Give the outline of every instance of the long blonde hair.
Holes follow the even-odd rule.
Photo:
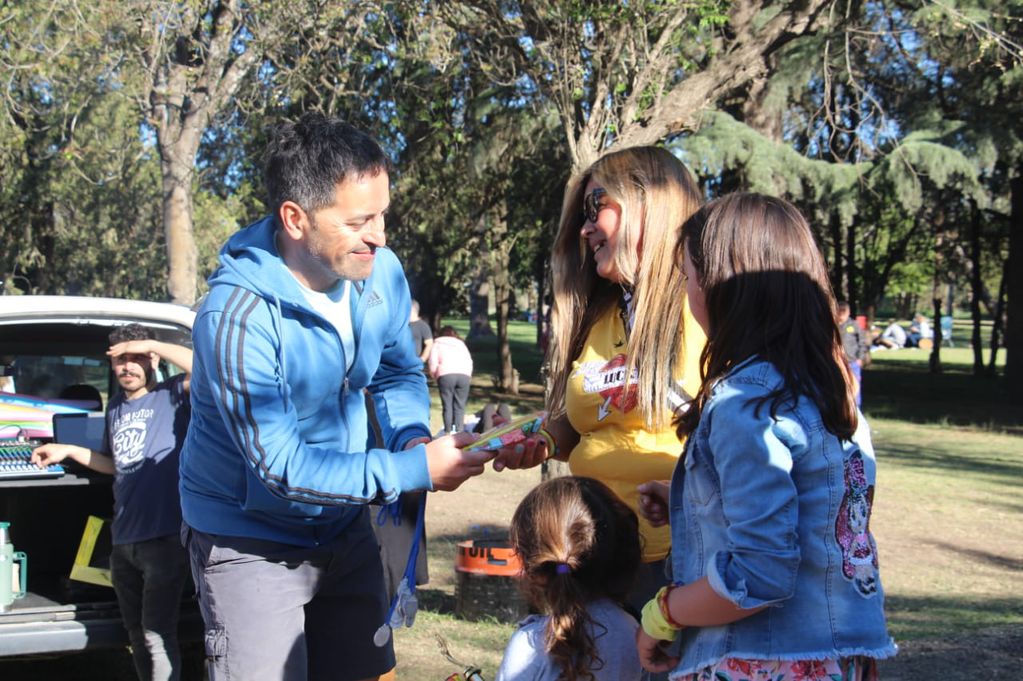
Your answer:
[[[700,192],[690,173],[680,161],[664,148],[647,146],[622,149],[605,155],[567,183],[559,227],[552,253],[553,300],[548,350],[549,380],[548,411],[555,416],[564,414],[566,388],[571,368],[596,320],[617,304],[622,294],[621,286],[596,275],[594,256],[581,237],[583,192],[591,179],[606,189],[607,197],[621,207],[617,252],[612,254],[625,286],[632,288],[634,319],[629,338],[626,377],[638,367],[637,399],[648,425],[658,428],[670,423],[669,390],[681,373],[684,330],[685,287],[681,271],[675,265],[673,255],[682,224],[701,206]]]

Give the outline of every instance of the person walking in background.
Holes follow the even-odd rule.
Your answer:
[[[178,488],[179,456],[189,422],[189,399],[193,354],[188,347],[153,340],[151,331],[137,323],[115,328],[109,335],[111,368],[122,391],[111,399],[106,412],[106,452],[97,452],[75,445],[52,443],[34,449],[31,460],[43,467],[69,458],[93,470],[114,475],[114,514],[111,530],[111,580],[131,646],[133,662],[140,681],[178,681],[182,666],[178,638],[178,624],[181,600],[188,576],[188,555],[180,543],[181,512]],[[161,357],[183,371],[159,383],[156,371]]]
[[[433,335],[429,324],[419,316],[420,307],[418,301],[412,298],[411,303],[410,320],[409,327],[413,337],[413,341],[416,353],[424,364],[428,361],[433,341]]]
[[[524,619],[508,643],[495,681],[582,679],[597,681],[639,681],[642,672],[635,644],[637,620],[622,608],[640,564],[641,551],[637,517],[606,485],[588,477],[560,477],[540,484],[526,495],[514,513],[510,529],[511,545],[523,564],[521,587],[531,607],[540,613]]]
[[[684,458],[676,468],[668,493],[645,495],[642,511],[652,523],[671,522],[673,586],[665,587],[644,606],[637,643],[643,667],[681,681],[726,678],[736,681],[783,678],[830,678],[857,681],[877,679],[876,659],[893,655],[897,649],[887,631],[876,544],[869,528],[877,469],[867,424],[854,405],[852,386],[839,335],[828,272],[808,224],[795,207],[780,199],[753,194],[734,194],[710,203],[686,224],[676,252],[695,319],[707,333],[705,381],[692,406],[679,420],[679,436],[687,436]],[[678,641],[682,656],[675,657],[660,646],[664,641]]]
[[[474,439],[469,433],[430,441],[428,388],[409,330],[410,296],[402,266],[386,245],[384,218],[390,201],[389,162],[376,140],[342,121],[311,112],[274,130],[264,159],[270,215],[234,234],[223,248],[193,328],[195,359],[192,389],[193,420],[181,455],[181,495],[185,537],[204,621],[210,680],[282,681],[375,679],[395,666],[392,640],[374,638],[388,614],[379,549],[366,507],[372,501],[390,503],[409,490],[454,490],[470,476],[481,474],[490,454],[460,450]],[[372,400],[384,447],[369,447],[369,424],[364,389]]]
[[[443,427],[445,433],[454,433],[462,430],[473,368],[472,356],[466,345],[452,326],[444,326],[433,343],[428,362],[428,372],[437,382],[442,408]]]
[[[864,333],[854,319],[850,317],[851,310],[847,301],[839,301],[836,305],[837,316],[836,320],[839,330],[845,358],[850,371],[855,379],[855,405],[860,408],[862,401],[862,367],[869,353],[868,346]]]

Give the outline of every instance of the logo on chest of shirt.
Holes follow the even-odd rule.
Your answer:
[[[153,417],[154,409],[139,409],[123,415],[113,425],[111,443],[115,465],[117,472],[123,474],[132,473],[138,470],[144,462],[145,456],[145,446],[148,422]]]
[[[635,408],[638,400],[636,386],[638,379],[638,371],[635,367],[627,378],[626,355],[618,354],[607,362],[595,361],[581,363],[577,369],[577,374],[583,377],[583,392],[589,394],[599,394],[604,400],[598,407],[597,421],[602,421],[610,414],[613,408],[623,413],[627,413]]]
[[[371,291],[367,300],[367,309],[380,305],[384,302],[381,296],[375,291]]]

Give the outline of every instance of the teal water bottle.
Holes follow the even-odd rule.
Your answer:
[[[23,597],[26,592],[27,558],[24,552],[15,552],[10,540],[9,531],[10,524],[6,522],[0,522],[0,613],[8,610],[15,599]],[[15,563],[20,563],[20,575],[15,583]]]

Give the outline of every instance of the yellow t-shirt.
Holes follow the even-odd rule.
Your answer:
[[[646,481],[670,479],[683,447],[670,423],[660,431],[650,431],[645,424],[645,418],[636,407],[635,389],[626,392],[624,379],[628,338],[617,308],[610,310],[595,323],[587,338],[582,352],[573,365],[566,392],[566,411],[569,422],[580,435],[580,443],[570,452],[569,465],[572,474],[598,479],[606,484],[638,514],[638,485]],[[686,306],[685,311],[685,359],[681,384],[686,400],[695,395],[700,386],[699,357],[706,338]],[[650,562],[664,558],[670,547],[670,531],[667,526],[654,528],[640,516],[639,524],[644,543],[643,561]],[[629,383],[635,384],[635,372]]]

